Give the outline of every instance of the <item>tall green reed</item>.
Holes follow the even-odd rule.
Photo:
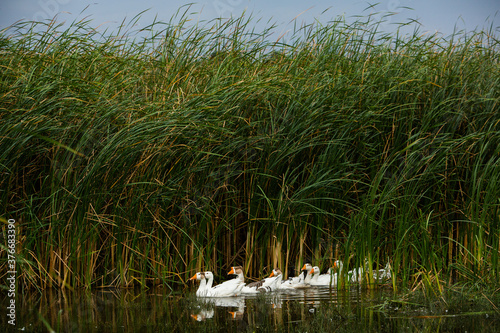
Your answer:
[[[87,21],[79,21],[64,30],[56,23],[22,22],[2,32],[1,129],[1,216],[20,219],[19,244],[22,283],[28,286],[93,287],[184,283],[195,270],[209,269],[222,274],[231,265],[242,264],[248,276],[262,276],[278,265],[288,275],[309,260],[325,269],[341,258],[347,269],[367,265],[365,282],[373,286],[372,271],[390,262],[393,269],[393,286],[419,286],[439,291],[444,283],[462,282],[480,287],[498,282],[499,196],[498,40],[489,32],[477,32],[444,38],[415,31],[410,37],[379,33],[375,23],[335,21],[329,24],[297,27],[290,38],[273,40],[273,26],[259,33],[252,29],[251,17],[191,24],[185,11],[168,23],[154,22],[133,35],[123,26],[115,33],[100,33]]]

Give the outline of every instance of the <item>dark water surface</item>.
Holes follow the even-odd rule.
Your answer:
[[[479,332],[500,332],[500,316],[493,305],[480,308],[464,299],[457,305],[444,302],[428,302],[423,297],[421,302],[407,301],[394,295],[391,290],[379,291],[353,290],[340,292],[326,288],[312,287],[308,289],[289,292],[278,292],[264,295],[203,299],[195,298],[193,289],[187,290],[183,293],[173,293],[163,288],[144,290],[101,290],[84,292],[80,291],[65,292],[52,290],[41,293],[34,292],[16,296],[16,326],[9,325],[5,310],[9,301],[6,294],[1,298],[3,312],[0,327],[1,331],[46,332],[52,330],[59,332],[339,332]]]

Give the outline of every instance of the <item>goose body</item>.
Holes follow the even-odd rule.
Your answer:
[[[275,268],[268,278],[255,282],[245,285],[242,289],[242,293],[247,294],[253,294],[263,292],[268,292],[275,291],[281,283],[282,279],[282,274],[280,269]]]
[[[320,274],[320,269],[318,266],[314,266],[313,269],[313,275],[311,279],[310,284],[313,286],[324,286],[337,285],[336,281],[337,279],[336,274],[332,274],[330,269],[327,270],[329,271],[325,274]]]
[[[287,280],[281,283],[281,284],[278,289],[300,289],[309,287],[312,276],[311,272],[313,267],[308,263],[307,263],[302,267],[301,271],[304,271],[298,277],[294,277]]]
[[[234,274],[238,276],[233,279],[224,282],[216,286],[206,290],[206,297],[225,297],[236,296],[240,294],[242,289],[245,285],[243,271],[242,267],[238,266],[236,267],[232,267],[230,272],[227,274]],[[205,272],[205,276],[207,276],[208,280],[207,285],[213,278],[213,274],[210,272]]]
[[[269,279],[275,280],[271,278],[265,278],[265,279],[247,284],[242,288],[242,293],[245,294],[254,294],[256,293],[268,291],[268,286],[270,283]]]
[[[363,267],[359,267],[354,269],[347,272],[347,277],[349,282],[352,283],[360,283],[363,275]],[[343,269],[343,262],[339,260],[335,260],[333,268],[336,272],[332,274],[332,286],[337,285],[338,281],[342,275]],[[331,268],[327,271],[329,272],[333,272]]]
[[[272,289],[271,291],[277,290],[282,283],[282,273],[280,269],[278,268],[274,268],[270,276],[271,277],[275,278],[274,279],[273,283],[271,283],[270,288]]]
[[[388,262],[384,268],[374,272],[374,280],[381,282],[391,279],[392,275],[391,274],[391,266],[389,262]]]

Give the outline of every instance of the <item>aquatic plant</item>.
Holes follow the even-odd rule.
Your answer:
[[[75,21],[67,28],[56,22],[21,22],[1,31],[0,216],[17,220],[19,280],[26,287],[86,287],[164,284],[172,288],[203,268],[222,274],[231,265],[243,265],[247,276],[261,276],[277,265],[286,273],[300,267],[306,259],[325,269],[341,258],[346,268],[367,266],[367,273],[390,262],[393,269],[392,284],[441,290],[443,283],[463,282],[477,286],[499,285],[500,114],[497,110],[500,96],[499,40],[492,31],[461,32],[445,37],[416,30],[410,35],[382,33],[370,19],[351,23],[339,18],[326,25],[297,26],[289,37],[276,36],[273,25],[259,33],[253,29],[251,16],[192,24],[186,10],[167,23],[157,22],[133,32],[135,18],[115,32],[95,30],[90,20]],[[0,271],[8,270],[3,256]]]

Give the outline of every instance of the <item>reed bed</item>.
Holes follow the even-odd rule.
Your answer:
[[[206,268],[224,276],[229,265],[244,265],[246,276],[259,277],[278,266],[290,274],[307,260],[325,269],[340,258],[349,269],[367,264],[368,269],[382,268],[388,260],[393,268],[392,285],[439,292],[445,284],[461,283],[478,288],[498,286],[500,229],[500,84],[499,41],[492,31],[459,32],[447,37],[423,33],[417,29],[409,35],[382,33],[370,18],[350,24],[341,18],[326,24],[299,26],[285,39],[276,35],[274,26],[257,33],[251,16],[194,23],[182,11],[170,23],[156,22],[135,32],[125,24],[116,32],[95,31],[90,20],[75,21],[65,29],[56,22],[20,22],[0,32],[0,115],[0,217],[17,219],[18,281],[23,286],[37,288],[58,287],[145,286],[164,283],[169,289],[181,285],[196,271]],[[2,255],[0,273],[8,270]]]

